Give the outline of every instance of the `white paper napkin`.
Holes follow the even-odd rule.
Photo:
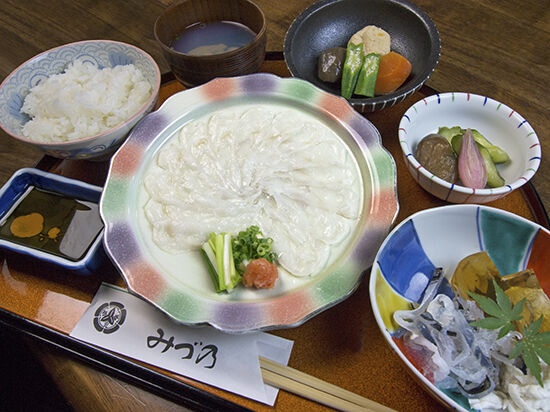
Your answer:
[[[209,326],[195,328],[176,323],[154,306],[115,286],[103,283],[99,289],[89,307],[69,335],[75,338],[176,373],[273,406],[279,390],[262,383],[259,355],[285,365],[288,364],[293,342],[270,334],[261,332],[235,335],[223,333]]]

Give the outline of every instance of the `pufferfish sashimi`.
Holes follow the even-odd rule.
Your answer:
[[[145,174],[144,183],[148,198],[145,207],[145,215],[151,227],[153,241],[162,249],[171,253],[199,248],[211,232],[217,233],[226,232],[236,233],[252,225],[258,225],[264,235],[273,239],[273,250],[278,256],[278,263],[292,275],[307,276],[319,273],[331,258],[334,247],[346,241],[360,218],[363,199],[363,184],[356,160],[347,146],[333,130],[315,117],[298,110],[274,104],[246,104],[224,109],[187,123],[182,127],[176,137],[164,145]]]

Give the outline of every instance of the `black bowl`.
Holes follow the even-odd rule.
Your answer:
[[[317,77],[317,60],[323,50],[333,47],[346,47],[349,38],[357,31],[368,25],[375,25],[387,31],[391,37],[391,50],[405,56],[412,64],[412,73],[402,86],[392,93],[371,98],[352,98],[348,100],[358,112],[371,112],[380,110],[400,102],[415,92],[429,77],[437,65],[440,56],[441,44],[439,33],[435,25],[428,15],[414,4],[404,0],[322,0],[309,7],[296,18],[287,31],[284,44],[284,56],[288,69],[293,76],[304,79],[333,94],[340,95],[340,83],[325,83]]]

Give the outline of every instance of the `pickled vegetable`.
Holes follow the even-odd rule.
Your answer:
[[[487,172],[487,185],[492,188],[500,187],[504,185],[505,183],[504,179],[503,179],[495,165],[489,152],[485,147],[479,145],[479,149],[484,161]]]
[[[454,151],[457,155],[457,157],[460,153],[461,144],[462,140],[462,133],[460,133],[455,135],[449,140]]]
[[[476,141],[477,146],[484,161],[487,173],[487,186],[494,188],[503,186],[505,183],[505,181],[500,174],[498,170],[488,149],[480,144]],[[462,134],[457,134],[452,138],[451,145],[456,153],[460,153],[461,144],[462,140]],[[475,134],[474,137],[475,140]]]
[[[450,128],[448,127],[439,127],[438,131],[437,133],[445,137],[450,142],[455,135],[462,134],[462,130],[460,126],[455,126]],[[458,150],[456,153],[458,154]]]
[[[342,69],[346,56],[346,49],[342,47],[335,47],[323,51],[319,57],[318,62],[318,76],[320,80],[327,82],[334,83],[340,80],[342,76]]]
[[[421,165],[436,176],[450,183],[454,183],[457,179],[458,174],[457,157],[448,140],[442,136],[437,134],[430,134],[422,139],[417,146],[415,153],[415,157]]]
[[[458,158],[458,174],[464,186],[476,189],[484,189],[487,183],[487,171],[484,160],[473,137],[471,130],[467,129],[463,134],[459,157]]]
[[[481,133],[474,129],[472,129],[472,133],[474,138],[476,142],[486,148],[491,156],[494,163],[503,163],[509,161],[510,159],[508,155],[504,150],[488,141]]]
[[[506,162],[510,160],[509,155],[502,149],[496,145],[493,144],[483,136],[480,132],[475,129],[471,129],[474,140],[480,145],[486,148],[491,156],[492,161],[496,164],[502,163]],[[457,135],[461,135],[466,131],[459,126],[455,126],[450,128],[446,127],[441,127],[438,129],[438,133],[445,137],[452,143],[452,141]],[[455,151],[458,155],[460,146],[458,144],[458,148],[453,144]]]

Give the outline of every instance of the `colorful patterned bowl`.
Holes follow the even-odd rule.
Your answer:
[[[372,268],[369,288],[371,303],[376,321],[388,343],[410,370],[417,381],[435,397],[453,410],[464,411],[470,410],[466,399],[461,395],[440,388],[423,374],[416,360],[405,352],[397,326],[393,320],[393,313],[397,310],[413,308],[411,304],[420,302],[425,287],[429,282],[436,267],[442,267],[447,278],[452,276],[459,261],[467,256],[480,251],[486,251],[494,262],[501,274],[506,275],[528,268],[533,268],[543,289],[550,297],[550,272],[547,255],[550,245],[550,231],[535,223],[503,210],[480,205],[449,205],[419,212],[406,219],[393,229],[381,246]]]
[[[155,112],[148,115],[137,125],[121,148],[113,157],[100,205],[100,211],[106,226],[104,241],[107,252],[124,277],[130,291],[144,298],[183,324],[209,324],[223,331],[235,333],[297,326],[311,317],[348,297],[358,285],[365,270],[371,265],[376,251],[395,219],[398,209],[396,190],[396,167],[393,159],[381,144],[381,137],[376,128],[349,105],[346,100],[324,92],[305,81],[262,73],[233,78],[219,78],[198,87],[173,95]],[[349,244],[323,272],[312,277],[285,279],[275,289],[255,291],[239,287],[230,294],[216,294],[204,265],[191,266],[180,262],[181,257],[160,252],[152,241],[148,224],[144,218],[139,195],[144,173],[161,147],[187,122],[222,108],[251,103],[274,103],[304,111],[337,130],[337,134],[345,141],[358,164],[364,186],[363,207],[358,225],[352,232]]]
[[[429,96],[416,103],[408,109],[401,119],[398,132],[405,162],[414,179],[428,192],[445,201],[452,203],[486,203],[501,198],[529,181],[537,171],[541,161],[541,149],[537,134],[526,120],[511,108],[490,98],[469,93],[451,92]],[[502,148],[509,154],[511,161],[496,166],[507,184],[497,188],[474,189],[447,182],[437,177],[420,165],[414,155],[417,145],[425,135],[436,133],[441,126],[451,127],[459,126],[478,130],[492,143]]]
[[[124,140],[131,129],[141,118],[152,110],[157,100],[160,83],[160,71],[154,59],[144,51],[132,45],[120,42],[108,40],[88,40],[63,45],[44,52],[30,59],[14,70],[0,85],[0,101],[5,102],[0,107],[0,126],[3,130],[14,138],[34,146],[54,157],[63,158],[96,158],[100,156],[104,158],[114,152]],[[137,113],[123,123],[111,129],[100,134],[73,141],[56,143],[44,143],[33,141],[23,136],[22,127],[29,120],[28,116],[20,112],[24,100],[30,89],[51,75],[61,73],[74,60],[80,60],[100,68],[129,64],[133,64],[141,71],[152,87],[152,93],[150,97]]]

